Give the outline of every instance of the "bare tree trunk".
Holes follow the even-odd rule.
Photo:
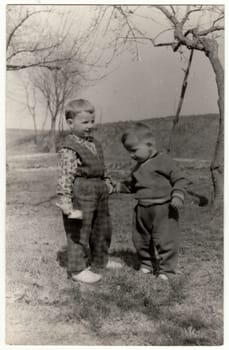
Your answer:
[[[37,146],[39,142],[38,136],[38,133],[36,117],[36,108],[37,102],[35,89],[30,87],[27,81],[25,82],[22,78],[22,83],[24,87],[25,91],[26,101],[27,108],[32,117],[33,121],[34,131],[34,142]]]
[[[51,122],[51,127],[49,137],[49,152],[56,152],[56,137],[55,126],[56,118],[54,117],[52,117]]]
[[[188,65],[185,71],[185,75],[183,81],[181,91],[180,98],[176,114],[174,118],[173,119],[173,123],[171,131],[169,136],[169,140],[167,150],[168,154],[171,150],[172,142],[175,129],[179,121],[180,112],[182,107],[184,98],[188,83],[188,78],[192,61],[194,50],[191,50],[191,52],[189,58]]]
[[[35,132],[34,139],[35,144],[38,145],[39,140],[38,139],[38,131],[37,127],[36,116],[35,115],[31,116],[33,117],[34,131]]]
[[[60,135],[63,134],[64,127],[63,112],[62,110],[59,115],[60,116],[59,118],[58,131]]]
[[[207,49],[207,55],[210,61],[212,66],[215,73],[218,95],[219,119],[219,123],[216,142],[215,149],[210,169],[212,178],[213,186],[213,198],[214,206],[218,207],[222,204],[224,188],[224,70],[218,56],[218,43],[214,40],[206,39],[205,46]]]

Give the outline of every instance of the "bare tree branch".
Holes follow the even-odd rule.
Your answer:
[[[13,21],[14,17],[9,15],[8,22],[8,28],[14,26],[10,33],[7,42],[7,70],[17,70],[35,67],[42,67],[50,69],[60,69],[62,64],[69,60],[65,56],[65,50],[61,49],[67,37],[68,32],[63,32],[66,28],[66,21],[60,25],[60,30],[63,25],[62,34],[57,35],[49,30],[50,29],[43,26],[39,27],[39,32],[37,32],[38,28],[37,25],[33,30],[33,23],[37,23],[35,21],[29,22],[29,26],[25,26],[24,23],[33,17],[43,13],[52,13],[51,9],[32,10],[31,12],[28,9],[20,19],[21,13],[20,11],[18,23],[14,24]],[[60,52],[59,59],[52,57],[57,49]],[[17,14],[15,10],[24,9],[21,5],[16,8],[13,7],[15,17]],[[20,34],[24,38],[19,42],[17,33],[20,28]],[[38,22],[39,17],[35,18]],[[50,43],[45,45],[46,41]],[[25,9],[30,8],[31,7],[25,7]],[[29,38],[26,41],[25,38]]]
[[[169,31],[172,31],[174,29],[172,28],[168,28],[164,30],[159,33],[153,38],[153,39],[155,43],[156,38],[157,39],[163,34]]]
[[[153,6],[161,11],[169,20],[175,27],[179,22],[175,16],[169,12],[165,6],[153,5]]]
[[[137,37],[136,36],[132,26],[129,21],[128,18],[127,14],[124,12],[122,6],[119,6],[115,5],[115,7],[121,14],[125,20],[126,23],[129,29],[126,36],[126,41],[129,37],[129,33],[131,33],[133,38]],[[136,44],[136,49],[137,55],[138,57],[138,48]]]
[[[46,68],[50,70],[58,70],[62,68],[58,65],[57,66],[53,65],[49,65],[45,62],[46,63],[41,63],[37,62],[39,63],[27,64],[22,64],[17,65],[7,64],[7,70],[10,71],[15,71],[19,70],[24,69],[35,67],[41,67]]]
[[[173,15],[175,15],[176,14],[173,6],[171,4],[170,7],[172,11]]]
[[[106,33],[108,31],[111,21],[112,21],[115,10],[115,6],[114,8],[113,6],[112,11],[108,20],[107,23],[106,27],[104,31]]]
[[[202,5],[198,6],[197,8],[191,9],[190,10],[190,6],[187,6],[187,10],[185,15],[181,21],[181,24],[184,25],[189,18],[192,13],[196,12],[200,12],[202,9]]]
[[[26,21],[32,16],[39,13],[44,12],[50,12],[50,10],[39,10],[41,11],[36,11],[30,12],[32,13],[27,12],[24,18],[22,18],[19,22],[13,29],[9,35],[7,42],[7,46],[6,44],[7,49],[8,49],[13,37],[18,30],[23,24]]]
[[[213,26],[205,30],[201,31],[198,32],[198,35],[201,36],[205,36],[211,33],[218,31],[223,31],[225,29],[224,26]]]
[[[33,48],[29,49],[20,49],[13,53],[7,57],[7,61],[11,60],[13,57],[22,53],[36,53],[44,51],[53,50],[61,44],[59,43],[58,43],[44,47],[39,48],[38,46],[39,44],[38,42]]]
[[[213,21],[213,26],[215,26],[215,24],[219,21],[223,20],[224,18],[224,13],[223,15],[217,18],[215,18],[217,19]]]

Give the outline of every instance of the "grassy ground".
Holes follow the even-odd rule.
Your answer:
[[[223,341],[223,234],[222,217],[219,212],[213,221],[208,207],[200,207],[188,201],[181,213],[181,224],[182,232],[178,274],[169,285],[148,276],[141,275],[135,270],[136,264],[135,254],[131,239],[131,228],[133,200],[130,196],[118,195],[111,197],[110,204],[113,227],[113,238],[110,254],[116,259],[123,262],[123,269],[119,271],[104,271],[102,280],[97,286],[87,286],[74,283],[66,278],[66,255],[65,238],[60,213],[49,198],[54,196],[56,187],[56,171],[51,169],[40,169],[21,171],[15,169],[10,171],[7,177],[6,254],[6,336],[8,344],[21,345],[184,345],[221,345]]]

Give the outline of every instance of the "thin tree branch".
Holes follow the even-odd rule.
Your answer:
[[[173,6],[171,4],[170,7],[173,13],[174,16],[176,13]]]
[[[105,28],[104,32],[106,33],[110,25],[113,15],[115,11],[115,7],[113,7],[112,10],[111,14],[108,21],[107,22],[106,28]]]
[[[165,6],[153,5],[154,7],[158,9],[168,18],[171,23],[175,26],[179,23],[176,17],[169,12]]]
[[[8,61],[13,58],[13,57],[22,53],[29,53],[40,52],[52,49],[54,49],[60,45],[60,43],[56,43],[56,44],[45,47],[39,48],[36,46],[34,48],[28,49],[22,49],[17,51],[13,53],[9,56],[7,58]],[[37,44],[38,46],[38,43]]]
[[[216,23],[221,20],[224,19],[224,15],[221,16],[217,18],[217,19],[213,21],[213,25],[214,27]]]
[[[134,39],[136,37],[135,33],[133,29],[133,27],[129,22],[126,14],[123,10],[122,6],[119,6],[115,5],[115,7],[121,14],[124,18],[129,29],[129,30],[127,34],[126,39],[128,38],[130,32],[132,35]],[[138,56],[138,49],[136,44],[136,50]]]
[[[118,37],[121,39],[126,39],[130,41],[131,40],[146,40],[150,41],[153,45],[154,47],[158,47],[169,46],[174,47],[175,44],[176,46],[176,42],[169,42],[159,43],[155,43],[154,39],[149,37],[144,36],[140,37],[134,36],[136,37],[127,37],[129,38],[123,37]]]
[[[189,10],[190,6],[187,7],[187,11],[184,17],[181,21],[181,24],[184,25],[185,23],[189,18],[189,17],[192,13],[201,11],[202,7],[202,6],[201,4],[198,8],[192,9]]]
[[[20,64],[22,65],[7,64],[7,66],[6,66],[8,71],[14,71],[24,69],[35,67],[41,67],[46,68],[50,70],[58,70],[62,68],[59,66],[51,65],[44,63],[34,63],[32,64]]]
[[[17,24],[9,35],[7,42],[7,46],[6,44],[7,50],[9,46],[13,37],[18,29],[22,26],[24,22],[30,18],[32,16],[39,13],[44,12],[50,12],[50,10],[42,10],[38,11],[35,11],[31,13],[27,12],[27,13],[24,18],[22,18],[20,22]]]
[[[216,31],[221,31],[225,29],[224,26],[213,26],[205,30],[198,32],[198,35],[201,36],[205,36]]]
[[[173,28],[169,28],[167,29],[166,29],[157,34],[153,39],[155,43],[155,40],[158,38],[160,38],[158,37],[165,33],[169,31],[171,31],[175,29]]]

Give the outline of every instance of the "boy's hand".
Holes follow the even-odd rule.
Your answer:
[[[83,212],[81,210],[73,209],[68,216],[69,219],[78,219],[82,220],[83,218]]]
[[[173,197],[170,204],[171,204],[171,206],[177,209],[181,208],[183,206],[183,202],[180,198],[176,197]]]
[[[113,193],[119,193],[121,188],[121,186],[120,182],[116,181],[113,180]]]
[[[107,182],[106,181],[106,185],[108,189],[108,193],[110,194],[113,193],[114,189],[112,184]]]
[[[59,202],[56,202],[55,205],[62,210],[62,211],[65,215],[69,215],[71,213],[72,209],[72,205]]]
[[[121,183],[117,181],[115,185],[115,191],[118,193],[120,193],[121,189]]]

